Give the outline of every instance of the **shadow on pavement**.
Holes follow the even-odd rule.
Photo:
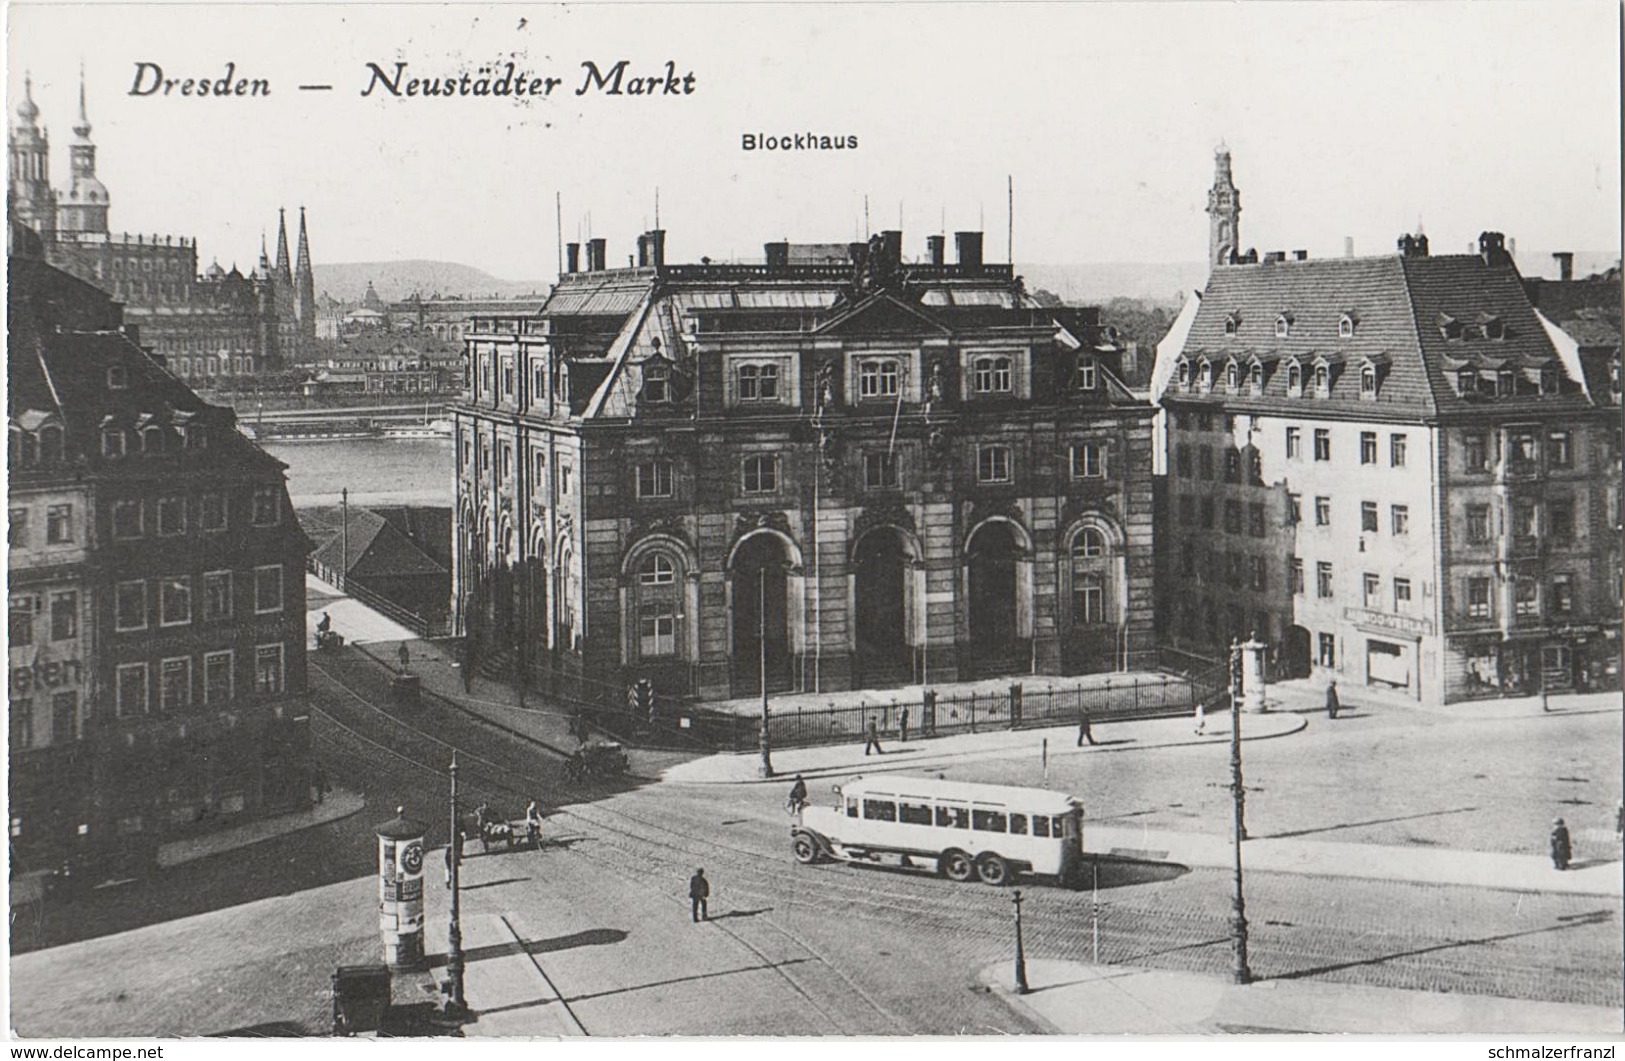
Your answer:
[[[573,996],[563,1000],[569,1004],[622,994],[626,994],[671,985],[746,973],[781,969],[810,961],[810,958],[793,958],[782,961],[744,967],[716,972],[698,974],[624,987],[593,993]]]
[[[597,928],[578,932],[565,936],[521,942],[514,942],[471,948],[464,952],[465,963],[524,954],[535,955],[550,953],[589,946],[612,945],[624,941],[629,935],[625,930]],[[447,955],[440,953],[426,956],[429,966],[444,966]]]
[[[731,918],[746,918],[755,916],[772,911],[773,907],[768,907],[749,910],[744,910],[730,911],[715,915],[710,917],[709,920],[716,921]]]
[[[1250,839],[1283,839],[1375,825],[1388,824],[1478,811],[1477,806],[1460,808],[1393,817],[1340,823],[1313,828],[1262,834],[1250,834]]]
[[[525,882],[534,879],[530,877],[513,877],[472,884],[459,884],[459,891],[464,892],[479,890],[509,884]]]
[[[1097,886],[1101,889],[1113,889],[1162,882],[1179,878],[1191,872],[1189,866],[1178,863],[1108,856],[1096,856],[1092,866],[1098,878],[1086,874],[1080,891]]]

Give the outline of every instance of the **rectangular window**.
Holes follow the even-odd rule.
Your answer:
[[[281,506],[280,507],[281,487],[276,485],[256,486],[253,495],[252,521],[255,526],[266,526],[275,525],[280,522]]]
[[[36,598],[32,594],[11,597],[9,601],[8,632],[9,643],[12,648],[33,644],[33,627]]]
[[[1376,533],[1378,529],[1378,504],[1373,501],[1361,501],[1361,529],[1363,533]]]
[[[116,712],[119,717],[129,717],[146,714],[148,709],[148,668],[146,663],[120,664],[116,669]]]
[[[1291,557],[1288,564],[1290,591],[1296,595],[1305,593],[1305,575],[1304,564],[1301,558]]]
[[[1527,470],[1539,462],[1539,439],[1533,428],[1509,431],[1507,457],[1509,465]]]
[[[234,655],[231,650],[206,653],[203,658],[204,674],[204,704],[217,705],[229,703],[233,696],[233,665]]]
[[[1241,503],[1233,500],[1227,500],[1224,504],[1224,531],[1228,534],[1241,534],[1242,512]]]
[[[976,831],[995,832],[1003,833],[1007,831],[1008,823],[1006,814],[1002,812],[986,809],[977,808],[972,810],[972,829]]]
[[[969,829],[969,807],[953,806],[939,804],[935,807],[936,825],[942,827],[961,829]]]
[[[1570,614],[1573,609],[1573,580],[1570,574],[1557,574],[1552,576],[1550,591],[1550,610],[1555,614]]]
[[[743,364],[738,366],[737,379],[739,401],[778,402],[779,366],[771,364]]]
[[[274,694],[282,692],[284,688],[283,661],[283,645],[275,644],[255,646],[255,692],[261,694]]]
[[[1176,450],[1176,474],[1182,478],[1190,478],[1192,471],[1191,451],[1188,444],[1179,443]]]
[[[514,471],[513,448],[510,443],[504,442],[500,445],[499,460],[499,475],[501,479],[506,480],[511,479]]]
[[[557,469],[559,482],[559,493],[561,497],[569,496],[572,492],[572,468],[566,464],[559,464]]]
[[[1286,427],[1285,434],[1286,455],[1288,459],[1301,459],[1301,430],[1296,427]]]
[[[1266,591],[1268,587],[1267,560],[1265,556],[1253,556],[1253,571],[1252,588],[1256,591]]]
[[[1549,536],[1555,541],[1568,542],[1573,540],[1575,533],[1574,501],[1570,499],[1560,498],[1548,501]]]
[[[34,742],[33,733],[33,707],[31,699],[14,697],[9,700],[8,713],[9,717],[10,749],[14,752],[32,747]],[[19,836],[18,820],[13,813],[12,836]]]
[[[1491,541],[1490,506],[1480,504],[1466,506],[1466,540],[1470,543],[1481,544]]]
[[[1011,392],[1011,359],[1007,357],[976,358],[973,364],[973,389],[977,394],[1006,393]]]
[[[233,613],[232,575],[230,571],[207,572],[203,576],[204,602],[204,619],[208,621],[226,620],[231,618]]]
[[[641,498],[670,498],[673,493],[673,463],[667,459],[639,463],[636,467],[636,484],[637,496]]]
[[[1540,584],[1535,578],[1521,578],[1515,581],[1515,614],[1520,617],[1536,617],[1540,616]]]
[[[1071,446],[1071,473],[1073,479],[1104,477],[1106,473],[1104,447],[1101,443],[1085,442]]]
[[[531,483],[533,490],[544,491],[547,482],[546,471],[546,456],[545,451],[535,449],[532,453],[532,479]]]
[[[160,626],[171,626],[187,624],[192,621],[191,593],[191,580],[186,577],[160,579]]]
[[[859,398],[875,398],[896,397],[899,393],[899,363],[894,360],[871,360],[859,362]]]
[[[1288,524],[1294,526],[1302,523],[1302,494],[1290,493],[1287,499],[1288,503],[1287,520]]]
[[[9,512],[8,531],[8,546],[12,548],[25,548],[28,543],[28,508],[10,508]]]
[[[1200,447],[1199,454],[1199,477],[1205,481],[1212,481],[1214,474],[1213,450],[1211,446],[1205,444]]]
[[[268,565],[254,568],[255,600],[255,613],[262,614],[282,611],[284,606],[283,593],[283,568],[279,565]]]
[[[164,659],[160,665],[160,711],[169,712],[190,708],[192,700],[191,675],[191,659],[187,657]]]
[[[1080,390],[1089,391],[1096,389],[1097,375],[1097,366],[1094,359],[1086,357],[1079,360],[1077,368],[1077,384]]]
[[[1524,538],[1536,538],[1539,534],[1539,505],[1531,500],[1516,500],[1513,504],[1512,522],[1513,522],[1512,532],[1515,537]]]
[[[675,609],[673,604],[665,602],[642,605],[639,610],[639,635],[640,657],[672,656],[676,653],[675,634]]]
[[[978,449],[978,481],[984,483],[1001,483],[1010,481],[1010,448],[1002,445],[983,445]]]
[[[1469,618],[1487,619],[1492,617],[1491,590],[1491,581],[1487,578],[1469,578],[1467,582],[1467,614]]]
[[[1377,461],[1377,434],[1373,432],[1362,432],[1360,436],[1360,464],[1365,465],[1375,465]]]
[[[932,822],[932,810],[929,804],[916,804],[905,802],[899,802],[898,809],[898,819],[900,823],[930,826]]]
[[[1407,436],[1403,434],[1391,434],[1390,439],[1390,463],[1392,468],[1402,468],[1406,466],[1407,448]]]
[[[515,368],[511,360],[504,359],[501,368],[503,395],[509,398],[514,397],[516,378]]]
[[[143,506],[141,500],[120,500],[114,502],[112,508],[112,530],[114,539],[131,539],[142,536],[143,514]]]
[[[1335,635],[1323,632],[1318,635],[1318,662],[1320,666],[1328,668],[1336,668],[1336,642]]]
[[[1317,562],[1317,596],[1323,599],[1333,598],[1333,571],[1331,562]]]
[[[742,490],[747,493],[769,493],[777,490],[777,457],[770,455],[759,455],[745,458],[743,465],[743,477]]]
[[[1050,836],[1050,820],[1048,816],[1044,815],[1035,815],[1032,819],[1032,835],[1036,837],[1047,838]]]
[[[1074,622],[1083,625],[1094,625],[1104,622],[1103,594],[1102,587],[1096,582],[1083,582],[1074,587]]]
[[[1317,526],[1329,526],[1331,522],[1331,502],[1328,496],[1316,496],[1315,501],[1315,521]]]
[[[57,744],[69,743],[78,739],[78,692],[56,692],[52,696],[52,743]]]
[[[184,533],[186,528],[185,511],[185,498],[181,496],[167,496],[159,499],[157,503],[157,533],[161,536],[176,536]]]
[[[74,541],[72,504],[59,504],[47,506],[47,544],[68,544]]]
[[[1363,606],[1370,610],[1377,610],[1381,608],[1381,579],[1379,575],[1366,572],[1363,576]]]
[[[148,624],[146,583],[142,581],[130,581],[117,584],[115,588],[115,630],[126,631],[144,629]]]
[[[1573,466],[1573,454],[1571,436],[1568,431],[1550,432],[1548,439],[1550,462],[1554,468],[1569,468]]]
[[[1266,536],[1265,521],[1265,505],[1261,502],[1253,502],[1248,505],[1249,521],[1249,532],[1252,537],[1261,538]]]
[[[1241,453],[1234,448],[1226,450],[1225,458],[1224,481],[1228,483],[1239,483],[1241,479]]]
[[[1391,505],[1391,531],[1396,536],[1408,535],[1408,505]]]
[[[1486,434],[1474,432],[1462,435],[1464,470],[1473,473],[1482,473],[1490,470],[1488,439]]]
[[[77,637],[78,607],[78,595],[76,591],[52,593],[50,610],[51,626],[51,638],[54,641],[68,640]]]
[[[202,529],[206,531],[224,530],[227,526],[227,510],[225,496],[219,493],[207,493],[201,496],[200,515]]]
[[[1395,577],[1393,581],[1394,607],[1395,612],[1410,612],[1412,597],[1412,585],[1409,579]]]
[[[1331,443],[1329,429],[1316,429],[1314,436],[1314,459],[1321,462],[1330,461],[1331,457]]]
[[[898,484],[897,463],[894,454],[883,452],[875,452],[864,454],[864,476],[865,488],[870,490],[895,488]]]
[[[897,804],[891,800],[863,799],[862,804],[862,817],[866,820],[893,822],[897,820]]]
[[[1211,530],[1215,528],[1216,512],[1216,502],[1212,496],[1205,496],[1200,499],[1201,525],[1203,529]]]

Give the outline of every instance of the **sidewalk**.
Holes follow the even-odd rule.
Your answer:
[[[1338,688],[1341,708],[1352,711],[1364,706],[1399,711],[1422,711],[1464,721],[1532,717],[1542,714],[1539,695],[1463,701],[1448,704],[1424,703],[1400,690],[1372,686],[1346,685],[1340,682]],[[1266,706],[1271,711],[1324,713],[1326,680],[1314,678],[1271,683],[1266,688]],[[1548,697],[1548,714],[1555,716],[1623,710],[1625,699],[1619,691],[1604,692],[1552,694]]]
[[[1209,976],[1112,965],[1098,966],[1069,961],[1029,960],[1026,964],[1029,995],[1014,994],[1012,962],[1006,961],[982,969],[980,981],[1003,996],[1010,1005],[1042,1018],[1061,1034],[1154,1036],[1351,1034],[1356,1035],[1567,1035],[1618,1038],[1622,1015],[1618,1009],[1451,993],[1436,993],[1304,980],[1269,980],[1242,986]]]
[[[224,852],[250,846],[270,839],[344,818],[361,811],[365,804],[361,795],[336,787],[328,793],[324,801],[307,809],[247,822],[240,825],[192,837],[181,838],[161,845],[157,853],[157,864],[165,869]]]

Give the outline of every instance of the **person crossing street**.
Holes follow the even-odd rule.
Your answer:
[[[708,899],[710,892],[710,887],[703,868],[697,868],[689,883],[689,893],[691,900],[691,916],[693,921],[697,923],[708,919]]]

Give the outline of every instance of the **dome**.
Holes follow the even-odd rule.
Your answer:
[[[225,270],[221,267],[217,259],[212,261],[210,265],[205,271],[205,278],[212,280],[217,280],[225,276]]]
[[[110,196],[105,185],[95,176],[79,176],[74,179],[64,201],[70,204],[77,203],[107,203]]]

